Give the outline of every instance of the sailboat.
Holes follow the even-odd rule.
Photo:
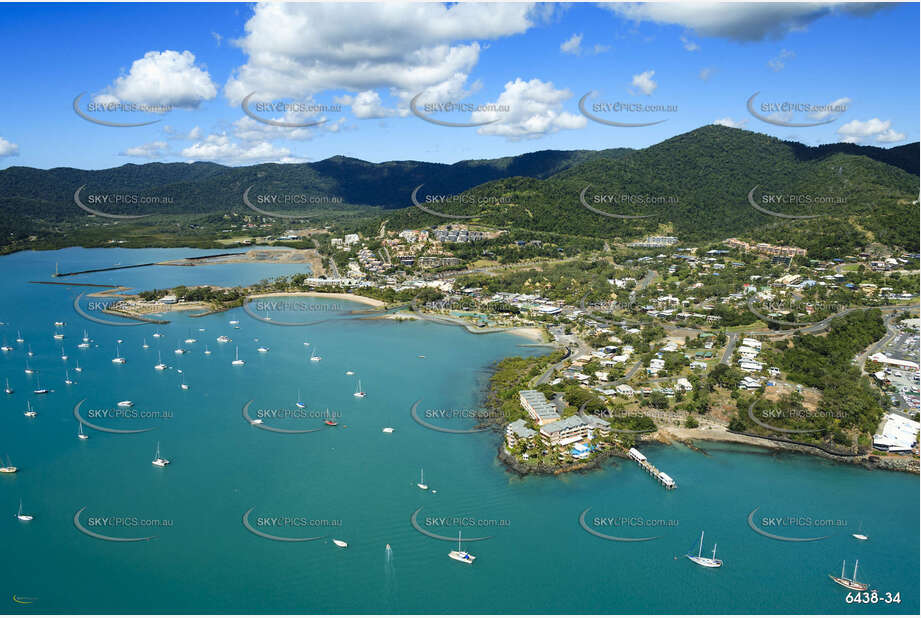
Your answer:
[[[829,574],[829,577],[836,583],[848,589],[858,591],[866,591],[868,588],[868,584],[860,582],[856,579],[859,560],[855,560],[854,572],[852,578],[845,578],[845,561],[842,562],[842,569],[840,577]]]
[[[458,550],[449,552],[449,557],[452,559],[463,562],[468,564],[472,564],[476,557],[471,555],[467,552],[461,549],[461,533],[459,530],[458,537]]]
[[[715,558],[716,548],[716,544],[714,545],[712,557],[709,558],[701,556],[704,533],[702,530],[697,557],[687,553],[687,558],[693,562],[701,566],[711,568],[717,568],[722,566],[722,560]]]
[[[321,361],[323,357],[320,357],[317,351],[315,347],[310,357],[310,361],[317,362]]]
[[[126,359],[120,355],[119,350],[119,344],[117,341],[116,346],[116,356],[112,359],[112,363],[119,364],[124,364],[126,363]]]
[[[366,393],[362,391],[360,378],[358,381],[358,387],[355,393],[353,394],[355,397],[362,398],[366,397]]]
[[[160,467],[164,467],[170,463],[170,461],[161,457],[160,452],[160,445],[158,440],[157,445],[155,458],[152,462],[153,465]]]
[[[64,334],[62,333],[56,333],[53,335],[53,339],[57,340],[61,340],[64,338]]]
[[[64,362],[65,361],[68,359],[68,356],[65,351],[63,346],[61,346],[61,358]]]
[[[33,374],[34,370],[30,367],[28,359],[26,359],[26,363],[25,372],[27,374]]]
[[[270,349],[264,346],[261,346],[257,348],[257,351],[261,353],[267,353],[269,350]]]
[[[82,368],[79,366],[79,362],[78,360],[75,364],[75,371],[78,372],[82,372]]]
[[[4,338],[4,342],[2,346],[0,346],[0,351],[6,352],[13,351],[13,347],[8,345],[5,336]]]
[[[30,521],[34,519],[32,515],[22,513],[22,500],[20,500],[19,509],[17,514],[17,518],[22,521]]]
[[[858,540],[864,541],[868,540],[868,536],[862,533],[862,522],[860,522],[857,532],[852,534],[852,537]]]
[[[37,415],[37,411],[32,408],[31,406],[31,402],[27,400],[27,409],[24,413],[25,416],[31,418],[35,418]]]
[[[46,394],[50,392],[49,389],[45,388],[41,386],[40,377],[37,377],[37,382],[36,387],[33,392],[36,394]]]
[[[185,343],[189,343],[189,344],[198,342],[197,341],[197,339],[192,336],[192,333],[190,328],[189,330],[189,334],[188,338],[185,339]]]
[[[162,334],[158,332],[154,332],[152,336],[155,338],[159,338],[162,337]]]
[[[82,423],[83,422],[79,422],[79,427],[77,437],[82,440],[87,440],[89,436],[85,434]]]
[[[118,407],[125,407],[129,408],[133,406],[134,405],[133,401],[129,400],[122,400],[124,401],[119,401],[117,404]]]
[[[34,354],[31,347],[31,344],[29,344],[28,347],[28,356],[30,357],[34,356]]]
[[[424,483],[424,470],[420,468],[420,482],[416,484],[420,489],[424,490],[428,490],[428,485]]]
[[[208,346],[209,345],[205,344],[204,354],[206,355],[210,355],[212,353],[208,347]]]
[[[23,343],[24,341],[23,336],[22,338],[21,330],[17,330],[17,335],[16,342],[19,343]]]
[[[326,413],[326,417],[327,417],[324,421],[325,424],[329,426],[336,426],[339,424],[338,423],[330,418],[329,410],[327,407]]]
[[[182,345],[179,345],[174,351],[175,354],[180,355],[187,353],[185,352],[187,351],[180,346]]]
[[[143,339],[142,347],[143,349],[147,349],[149,348],[149,344],[146,342],[146,338]]]
[[[162,362],[162,355],[160,351],[158,351],[158,362],[159,363],[154,366],[155,370],[161,371],[166,369],[166,365]]]
[[[224,335],[222,335],[217,337],[217,342],[221,343],[225,343],[230,341],[230,338]]]
[[[8,455],[6,458],[7,462],[7,466],[0,466],[0,473],[12,474],[17,472],[18,468],[15,466],[13,466]]]
[[[240,347],[236,346],[235,351],[235,360],[233,360],[231,364],[234,365],[241,366],[245,364],[245,361],[239,359],[239,348]]]
[[[71,385],[75,382],[69,377],[69,371],[65,370],[65,384],[70,385]]]
[[[88,334],[86,330],[84,330],[83,333],[82,341],[88,343],[89,341],[89,339]]]
[[[180,381],[180,388],[183,390],[189,390],[189,386],[184,380],[184,374],[183,374],[181,369],[179,369],[178,372],[179,377]]]
[[[301,409],[305,408],[305,404],[301,399],[301,393],[300,389],[298,389],[298,393],[297,400],[295,404],[296,407]]]
[[[8,377],[6,380],[5,393],[9,395],[14,393],[14,391],[10,386]]]

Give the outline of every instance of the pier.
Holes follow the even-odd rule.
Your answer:
[[[667,489],[673,489],[677,488],[676,482],[667,474],[661,471],[648,461],[646,457],[639,451],[635,448],[631,448],[628,453],[630,458],[638,463],[639,466],[650,474],[653,478]]]
[[[68,277],[72,276],[127,269],[139,268],[159,265],[192,266],[200,263],[206,260],[237,255],[245,255],[246,252],[224,252],[226,253],[213,254],[202,256],[182,258],[160,262],[155,262],[127,265],[116,265],[107,267],[62,273],[57,271],[50,276],[54,277]]]

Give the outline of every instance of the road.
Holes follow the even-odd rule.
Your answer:
[[[735,332],[730,332],[732,333],[727,333],[728,337],[727,344],[726,348],[721,358],[720,363],[729,365],[733,354],[736,343],[739,337],[739,333]]]

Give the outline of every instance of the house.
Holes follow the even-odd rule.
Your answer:
[[[762,343],[759,340],[747,337],[742,339],[741,345],[744,346],[755,349],[760,351],[762,347]]]
[[[693,389],[692,385],[688,379],[684,377],[680,377],[676,382],[675,386],[676,390],[689,391]]]
[[[737,350],[738,354],[744,358],[750,359],[754,359],[758,354],[759,350],[745,346],[740,346]]]
[[[873,445],[875,449],[890,452],[911,452],[917,445],[917,438],[921,423],[893,414],[888,414],[884,416],[881,432],[873,436]]]
[[[616,391],[618,395],[626,397],[633,397],[635,393],[633,388],[627,384],[621,384],[616,387]]]
[[[756,361],[745,359],[739,361],[739,365],[742,371],[749,372],[762,371],[763,365]]]

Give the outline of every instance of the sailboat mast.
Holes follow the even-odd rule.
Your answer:
[[[715,543],[713,550],[713,554],[712,559],[716,560],[715,559],[715,555],[717,547],[717,546]]]
[[[844,579],[844,575],[845,565],[846,561],[843,561],[842,564],[841,578]]]
[[[852,580],[857,582],[856,577],[859,560],[855,560],[854,574],[853,575]]]
[[[458,550],[460,553],[461,549],[461,532],[459,529],[458,536]]]
[[[699,557],[701,556],[702,548],[702,543],[704,535],[704,533],[702,530],[699,547],[698,556]]]

